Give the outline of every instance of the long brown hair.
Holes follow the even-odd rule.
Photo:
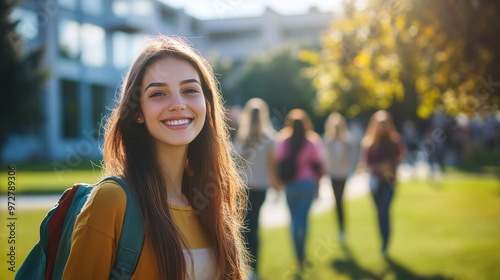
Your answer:
[[[312,123],[308,115],[304,110],[300,109],[292,109],[288,114],[285,122],[285,126],[280,133],[283,136],[290,141],[291,154],[295,156],[299,153],[303,145],[306,141],[309,133],[314,131]]]
[[[248,258],[240,231],[246,204],[246,197],[243,186],[232,157],[231,145],[221,96],[217,89],[217,83],[210,64],[183,38],[160,35],[152,38],[132,65],[122,85],[119,102],[106,123],[103,151],[105,174],[123,176],[129,184],[139,203],[144,219],[146,232],[151,238],[161,279],[186,279],[187,274],[185,261],[182,249],[182,241],[174,223],[168,206],[166,182],[163,178],[155,151],[155,145],[152,137],[144,126],[134,121],[134,117],[140,110],[140,100],[143,76],[147,67],[161,58],[170,57],[181,59],[190,63],[199,74],[206,104],[206,120],[200,134],[189,144],[181,189],[198,216],[203,229],[215,253],[215,262],[223,279],[243,279],[246,273]]]
[[[400,136],[395,127],[391,116],[386,110],[380,110],[375,113],[372,116],[367,127],[365,135],[362,140],[362,146],[366,148],[372,147],[372,146],[376,147],[385,140],[387,140],[396,144],[399,143]]]

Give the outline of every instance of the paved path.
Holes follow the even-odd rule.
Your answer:
[[[274,190],[269,190],[266,200],[261,211],[261,222],[263,227],[278,226],[289,223],[289,214],[285,198],[284,192],[277,192]],[[23,209],[42,209],[47,211],[53,207],[57,201],[60,195],[16,195],[16,210]],[[325,211],[334,206],[333,192],[328,179],[324,178],[321,182],[321,186],[319,192],[319,196],[312,205],[312,212],[315,213]],[[366,192],[361,185],[357,186],[352,184],[348,186],[346,193],[346,197],[353,197],[358,196]],[[7,208],[7,196],[2,196],[0,201],[1,209],[3,210]]]
[[[277,192],[273,189],[269,190],[261,210],[260,222],[263,227],[274,227],[288,224],[290,217],[288,208],[286,204],[286,200],[284,192]],[[318,198],[314,200],[311,211],[313,215],[324,212],[332,208],[335,204],[333,192],[330,181],[327,177],[321,178]],[[358,180],[352,178],[347,181],[344,195],[346,199],[351,199],[366,194],[368,190],[366,184],[359,184]]]
[[[281,226],[289,223],[290,216],[286,203],[285,196],[283,192],[278,193],[273,190],[269,190],[265,201],[262,207],[260,221],[262,226],[266,227]],[[324,177],[320,182],[319,196],[313,203],[311,211],[313,215],[327,211],[333,208],[335,203],[331,184],[328,178]],[[431,174],[431,167],[425,161],[421,161],[412,166],[405,164],[400,165],[398,170],[399,180],[405,180],[415,178],[429,178]],[[344,194],[344,199],[352,199],[367,194],[369,190],[366,177],[358,176],[350,177],[346,183],[346,188]],[[439,171],[437,176],[440,176]]]
[[[263,227],[274,227],[288,224],[290,216],[286,203],[284,192],[278,192],[270,188],[261,210],[261,215],[260,222]],[[47,211],[54,206],[60,195],[18,195],[16,198],[16,209],[44,209]],[[334,205],[333,191],[330,182],[325,176],[320,182],[319,197],[313,202],[312,209],[312,215],[330,210]],[[399,169],[399,178],[403,180],[411,178],[425,178],[430,176],[430,168],[426,163],[420,162],[414,166],[405,165],[401,165]],[[345,199],[350,199],[364,195],[368,192],[368,185],[359,177],[352,177],[347,180],[345,194],[344,192]],[[2,211],[7,208],[7,196],[2,196],[0,200],[0,205]]]

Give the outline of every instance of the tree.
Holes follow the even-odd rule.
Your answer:
[[[5,144],[10,133],[22,133],[40,123],[43,118],[41,116],[40,93],[47,76],[47,72],[42,68],[43,56],[44,52],[42,48],[37,49],[29,53],[23,55],[21,47],[22,38],[14,31],[19,21],[11,21],[10,16],[11,12],[17,1],[0,1],[0,77],[2,77],[2,84],[0,88],[0,92],[2,100],[0,110],[0,150]]]
[[[306,74],[313,79],[313,84],[317,90],[316,99],[323,110],[336,110],[350,117],[356,116],[363,112],[384,109],[396,111],[398,117],[412,119],[429,117],[441,105],[451,116],[462,112],[472,115],[477,112],[485,113],[496,112],[500,107],[500,82],[500,73],[495,73],[495,66],[500,62],[499,49],[500,39],[495,34],[500,34],[500,24],[497,19],[500,8],[498,1],[490,0],[457,1],[453,0],[434,1],[428,0],[415,1],[407,0],[379,0],[357,1],[344,1],[344,17],[333,23],[330,32],[323,39],[321,52],[303,51],[300,58],[311,65]],[[367,4],[361,8],[361,3]]]
[[[315,91],[311,84],[311,80],[302,74],[303,68],[308,65],[298,59],[298,47],[285,47],[250,59],[244,64],[241,77],[236,85],[232,89],[239,97],[243,103],[251,98],[256,97],[261,98],[267,102],[270,108],[270,113],[274,124],[277,129],[282,127],[286,115],[291,109],[300,108],[304,110],[310,114],[313,121],[317,120],[313,103],[315,95]]]
[[[238,69],[241,68],[236,65],[232,59],[224,59],[218,57],[212,62],[214,70],[215,76],[217,77],[219,84],[219,88],[224,98],[226,106],[238,105],[240,97],[237,95],[237,91],[234,90],[236,81],[237,83],[239,73]]]

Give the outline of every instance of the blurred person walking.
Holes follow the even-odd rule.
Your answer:
[[[304,110],[300,109],[292,109],[288,114],[288,116],[285,121],[284,127],[279,132],[278,137],[278,141],[282,141],[292,136],[293,130],[293,121],[297,118],[301,120],[304,126],[306,138],[314,145],[320,157],[321,162],[324,163],[326,162],[325,156],[325,149],[322,137],[314,129],[313,123],[310,117]],[[319,187],[319,182],[321,178],[324,174],[320,170],[316,170],[314,178],[314,181],[316,185],[316,191]],[[318,192],[314,195],[317,196]]]
[[[387,250],[390,234],[390,207],[395,190],[395,184],[397,176],[397,167],[402,162],[406,155],[406,148],[400,135],[397,131],[390,115],[387,111],[381,110],[373,114],[370,120],[364,137],[362,140],[360,158],[358,169],[360,171],[366,170],[370,175],[370,190],[374,200],[378,216],[378,223],[382,241],[381,251],[384,257],[387,255]]]
[[[353,145],[350,141],[350,135],[348,127],[344,117],[338,113],[334,112],[330,114],[325,123],[325,133],[324,137],[327,165],[327,173],[330,178],[336,202],[335,207],[337,218],[339,233],[339,242],[345,242],[345,225],[343,201],[343,196],[346,182],[354,162],[355,150]]]
[[[317,190],[317,180],[324,172],[324,163],[321,158],[319,151],[314,144],[306,135],[307,132],[304,120],[308,118],[307,113],[299,109],[293,109],[287,116],[287,123],[291,124],[286,128],[291,134],[287,137],[281,138],[278,144],[277,151],[280,173],[283,165],[287,158],[292,158],[294,163],[294,171],[291,178],[287,179],[280,177],[285,186],[285,194],[291,217],[291,230],[292,238],[296,255],[300,269],[304,268],[306,262],[305,249],[305,245],[308,227],[308,215]]]
[[[234,146],[245,162],[242,177],[247,182],[249,197],[249,208],[245,220],[245,224],[247,228],[244,234],[249,251],[253,259],[251,266],[253,273],[252,277],[256,277],[257,273],[259,242],[258,233],[259,225],[260,209],[266,198],[266,192],[269,186],[277,187],[278,186],[274,171],[275,163],[275,135],[276,133],[271,124],[268,105],[261,98],[251,98],[245,105],[240,115],[240,125],[234,142]]]

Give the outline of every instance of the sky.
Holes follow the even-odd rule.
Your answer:
[[[299,14],[306,13],[311,6],[315,6],[322,11],[337,11],[342,1],[340,0],[331,0],[327,1],[323,0],[239,0],[160,0],[176,8],[183,8],[189,14],[200,19],[219,19],[239,17],[258,16],[264,12],[267,5],[277,12],[284,15]]]

